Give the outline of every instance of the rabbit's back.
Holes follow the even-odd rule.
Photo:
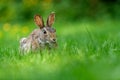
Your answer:
[[[20,50],[23,52],[29,52],[30,50],[34,50],[42,48],[44,46],[43,42],[44,43],[42,39],[41,41],[42,37],[43,39],[42,34],[39,33],[41,32],[40,29],[36,29],[26,38],[22,38],[20,41]]]
[[[31,40],[30,42],[28,38],[22,38],[20,41],[20,51],[23,52],[29,52],[31,43]]]

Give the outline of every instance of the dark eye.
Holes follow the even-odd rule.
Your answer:
[[[46,34],[47,33],[44,29],[43,33]]]

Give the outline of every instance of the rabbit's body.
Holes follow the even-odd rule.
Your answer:
[[[46,47],[51,48],[56,47],[57,44],[56,41],[55,29],[50,26],[53,24],[54,20],[54,16],[55,16],[53,12],[48,18],[47,22],[47,26],[44,26],[44,24],[42,18],[38,15],[35,16],[35,20],[36,24],[40,27],[40,29],[36,29],[26,38],[22,38],[20,41],[20,51],[22,52],[26,52],[33,51],[46,48]]]
[[[26,38],[22,38],[20,41],[20,47],[21,51],[25,52],[29,52],[31,49],[32,51],[37,49],[41,47],[40,46],[45,45],[42,43],[45,43],[41,40],[38,40],[42,38],[42,35],[40,36],[38,34],[40,30],[41,29],[37,29],[35,30],[30,34],[31,35]],[[41,37],[37,39],[37,36],[38,36]],[[40,41],[41,41],[41,42],[40,43]],[[39,45],[39,44],[40,44],[41,45]]]

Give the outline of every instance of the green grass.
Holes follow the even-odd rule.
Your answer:
[[[2,26],[0,32],[1,30],[0,49],[0,79],[9,79],[7,80],[16,79],[20,79],[18,80],[27,79],[31,79],[54,80],[119,80],[120,78],[120,41],[120,31],[119,33],[120,26],[119,22],[115,21],[98,21],[94,22],[83,22],[55,24],[54,26],[56,27],[58,39],[58,47],[56,50],[52,50],[49,52],[48,50],[44,50],[40,53],[33,53],[26,55],[22,56],[20,55],[18,50],[19,46],[19,40],[22,36],[26,36],[31,32],[34,27],[34,24],[25,24],[21,25],[22,24],[17,24],[18,31],[15,30],[12,34],[11,32],[15,29],[11,27],[17,25],[15,24],[11,24],[10,28],[10,30],[6,30],[6,31],[2,28],[4,24],[0,26]],[[24,33],[24,30],[22,34],[21,26],[26,26],[27,25],[27,27],[30,27],[28,31],[29,32]]]

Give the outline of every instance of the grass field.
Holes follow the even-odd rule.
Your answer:
[[[34,23],[30,23],[20,24],[18,23],[14,24],[4,23],[6,24],[1,24],[0,31],[0,79],[10,80],[14,79],[18,79],[20,80],[24,79],[35,80],[37,79],[42,80],[119,80],[120,78],[120,25],[119,21],[115,21],[111,20],[112,21],[100,21],[92,22],[86,21],[73,23],[63,22],[64,23],[60,22],[60,23],[56,22],[54,25],[57,31],[58,43],[58,47],[56,50],[52,50],[51,49],[50,54],[48,50],[44,50],[40,53],[34,53],[22,56],[20,55],[18,50],[19,46],[19,39],[22,37],[29,35],[30,33],[35,27]]]

